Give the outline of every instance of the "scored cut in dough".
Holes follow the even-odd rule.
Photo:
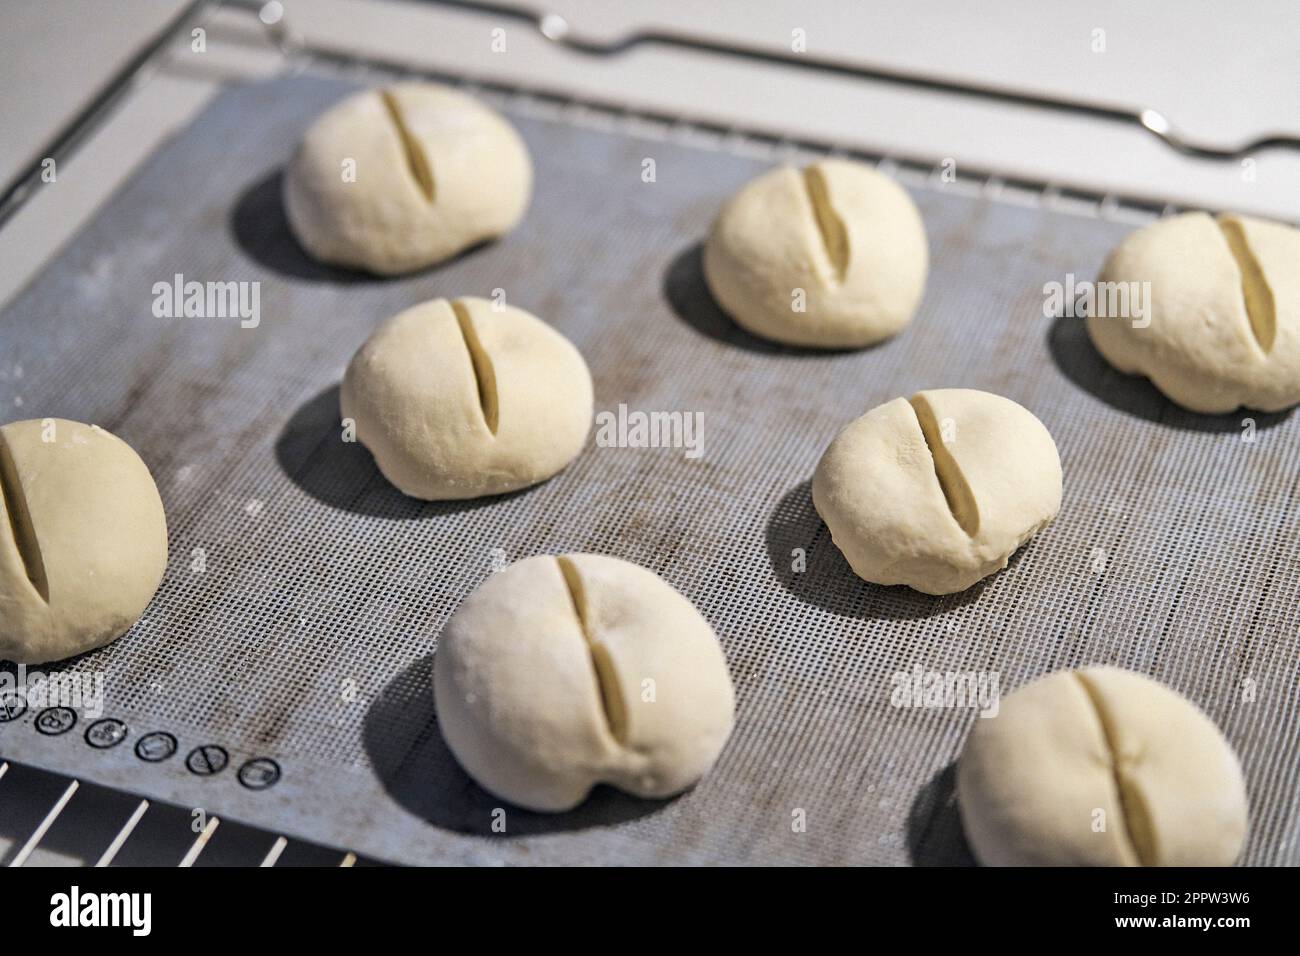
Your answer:
[[[166,521],[160,496],[146,465],[126,443],[99,427],[59,419],[19,421],[0,427],[0,659],[30,665],[61,660],[109,643],[124,634],[143,614],[163,578],[168,552]]]
[[[592,554],[530,557],[494,574],[466,599],[441,634],[433,666],[438,725],[461,766],[485,789],[510,802],[533,810],[559,812],[580,804],[597,783],[607,783],[641,797],[664,798],[694,785],[714,764],[733,726],[734,696],[726,662],[712,629],[688,600],[652,572],[623,560]]]
[[[1235,861],[1245,840],[1248,813],[1245,789],[1236,755],[1213,722],[1184,697],[1151,679],[1110,666],[1050,673],[1002,699],[996,716],[976,720],[957,767],[958,804],[967,838],[978,860],[986,865],[1173,866],[1227,866]]]
[[[503,117],[466,94],[432,83],[402,83],[352,95],[329,110],[309,129],[288,166],[284,180],[284,201],[289,224],[301,245],[319,261],[389,275],[404,273],[437,263],[477,243],[503,235],[517,224],[528,207],[532,185],[532,164],[522,139]]]
[[[461,499],[505,493],[540,482],[560,471],[581,451],[592,423],[593,399],[591,376],[579,351],[558,332],[526,311],[468,296],[452,301],[439,299],[417,305],[390,319],[369,338],[349,363],[341,389],[341,416],[355,422],[357,439],[371,451],[383,475],[404,494],[427,500]]]
[[[923,222],[910,196],[895,182],[860,162],[827,158],[800,170],[781,166],[746,184],[723,208],[704,247],[703,264],[707,284],[718,303],[739,325],[759,336],[788,344],[827,348],[862,347],[892,336],[911,320],[921,300],[928,268],[928,250]]]
[[[1121,284],[1131,299],[1144,288],[1150,291],[1144,314],[1110,315],[1108,303],[1094,310],[1085,323],[1095,347],[1110,364],[1123,373],[1144,375],[1171,400],[1193,411],[1214,414],[1230,412],[1242,406],[1272,413],[1300,403],[1300,230],[1250,217],[1193,212],[1160,220],[1130,234],[1114,250],[1103,267],[1099,282]]]
[[[1040,421],[1017,403],[989,393],[966,389],[923,390],[910,400],[899,398],[873,409],[843,429],[827,448],[813,476],[813,503],[854,572],[869,582],[886,585],[903,584],[932,595],[961,591],[1007,565],[1010,556],[1056,516],[1061,503],[1062,473],[1055,442]]]

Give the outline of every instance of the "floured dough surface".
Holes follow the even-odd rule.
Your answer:
[[[976,720],[957,767],[957,793],[964,829],[975,856],[985,865],[1130,866],[1226,866],[1234,863],[1245,841],[1248,819],[1247,797],[1237,756],[1213,722],[1187,699],[1149,678],[1111,666],[1050,673],[1003,698],[996,716]]]
[[[1128,235],[1107,259],[1099,281],[1118,284],[1131,298],[1126,311],[1121,298],[1109,299],[1087,318],[1091,340],[1110,364],[1124,373],[1144,375],[1171,400],[1196,412],[1218,414],[1245,407],[1273,413],[1300,403],[1300,231],[1284,225],[1241,216],[1193,212],[1161,220]],[[1146,288],[1145,314],[1138,316],[1132,302]]]
[[[607,783],[641,797],[666,797],[692,786],[712,767],[733,726],[734,694],[725,659],[712,629],[689,601],[651,571],[618,559],[590,554],[530,557],[492,575],[463,602],[440,636],[433,668],[438,723],[448,744],[464,769],[486,790],[521,807],[543,811],[565,811],[582,802],[596,783]]]
[[[1062,476],[1057,448],[1046,428],[1033,414],[1011,400],[975,389],[938,389],[884,403],[848,425],[830,444],[813,475],[813,503],[854,571],[867,581],[885,585],[904,584],[930,594],[955,593],[1006,566],[1011,555],[1055,517],[1061,504]]]
[[[398,314],[379,328],[351,359],[341,387],[341,415],[355,422],[356,438],[370,450],[384,476],[404,494],[427,500],[462,499],[509,492],[540,482],[560,471],[581,451],[593,421],[592,379],[580,352],[556,330],[524,310],[477,298],[429,301]]]
[[[0,427],[0,610],[0,660],[34,664],[61,660],[109,643],[124,634],[142,615],[162,580],[168,556],[166,520],[158,491],[146,465],[126,443],[100,428],[60,419],[19,421]]]
[[[302,246],[319,261],[386,275],[405,273],[437,263],[479,242],[503,235],[517,224],[529,206],[533,171],[526,147],[514,128],[499,114],[459,91],[432,83],[403,83],[351,95],[322,115],[308,131],[289,164],[284,179],[284,201],[289,224]]]
[[[928,267],[928,251],[924,225],[913,201],[902,187],[869,166],[855,161],[826,159],[801,169],[778,167],[747,184],[724,206],[706,243],[703,258],[705,277],[716,301],[738,324],[756,335],[787,344],[828,348],[862,347],[892,336],[911,320],[922,298]]]

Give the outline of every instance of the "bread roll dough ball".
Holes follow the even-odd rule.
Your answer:
[[[1247,800],[1240,768],[1232,748],[1209,718],[1185,698],[1149,678],[1111,666],[1054,672],[1019,689],[1002,700],[996,716],[976,720],[957,766],[957,796],[965,833],[977,859],[986,865],[1127,866],[1227,866],[1239,856],[1247,830]]]
[[[539,811],[565,811],[582,802],[595,784],[607,783],[643,798],[663,798],[692,786],[712,767],[733,727],[734,693],[723,653],[710,627],[689,601],[652,572],[619,559],[590,554],[530,557],[493,575],[464,601],[441,635],[433,665],[437,718],[447,743],[464,769],[486,790],[516,805]]]
[[[759,336],[787,344],[828,348],[863,347],[892,336],[911,320],[922,298],[928,267],[928,251],[923,221],[907,192],[892,180],[860,162],[827,159],[798,170],[788,166],[775,169],[748,183],[725,205],[704,248],[703,265],[707,283],[719,305],[741,326]]]
[[[1049,432],[1035,416],[1013,401],[978,390],[943,389],[920,392],[910,400],[899,398],[875,408],[847,426],[828,447],[816,469],[812,485],[813,503],[854,571],[865,580],[884,585],[902,584],[935,595],[960,591],[1006,566],[1011,555],[1055,517],[1061,504],[1062,476],[1058,452]]]
[[[19,421],[0,427],[0,605],[0,659],[28,665],[57,661],[105,645],[125,633],[145,610],[162,580],[168,556],[167,531],[163,506],[148,468],[127,444],[101,428],[59,419]]]
[[[406,83],[357,93],[330,109],[309,129],[289,165],[284,180],[284,202],[290,227],[303,247],[317,260],[385,275],[400,274],[435,264],[477,243],[506,233],[519,222],[530,203],[532,164],[523,140],[504,118],[467,95],[434,83]]]
[[[1103,283],[1150,283],[1145,315],[1138,316],[1130,298],[1129,315],[1115,315],[1124,309],[1106,304],[1093,310],[1086,323],[1092,342],[1109,363],[1122,372],[1147,376],[1169,399],[1195,412],[1223,414],[1244,406],[1269,413],[1300,403],[1300,230],[1248,217],[1195,212],[1160,220],[1127,236],[1108,258],[1100,278]]]
[[[357,439],[371,451],[383,475],[404,494],[427,500],[463,499],[509,492],[541,482],[559,472],[581,451],[593,419],[592,382],[583,357],[560,333],[525,311],[476,298],[429,301],[398,314],[378,329],[355,355],[347,369],[341,388],[342,416],[355,422]]]

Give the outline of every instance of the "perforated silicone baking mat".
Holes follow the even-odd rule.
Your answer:
[[[826,354],[774,348],[742,333],[713,306],[700,278],[699,245],[721,201],[772,160],[739,136],[699,145],[676,132],[610,117],[605,125],[512,112],[536,162],[537,192],[525,222],[509,236],[418,276],[393,281],[346,274],[311,263],[288,235],[278,197],[279,173],[302,129],[351,84],[310,75],[231,89],[153,158],[0,318],[0,403],[4,419],[59,416],[101,424],[134,445],[153,470],[169,513],[171,557],[165,582],[144,619],[116,644],[61,666],[105,674],[107,726],[10,706],[0,727],[4,756],[386,859],[411,862],[608,863],[937,863],[969,861],[952,801],[952,766],[975,710],[891,704],[898,672],[996,672],[1004,691],[1045,672],[1086,662],[1110,662],[1152,675],[1186,694],[1217,720],[1242,756],[1252,807],[1246,863],[1297,862],[1300,646],[1300,424],[1293,415],[1198,417],[1173,408],[1148,385],[1108,371],[1073,320],[1044,318],[1044,282],[1089,279],[1129,224],[996,199],[938,181],[912,188],[928,228],[933,271],[915,322],[894,340],[864,351]],[[549,817],[501,807],[456,767],[434,721],[429,672],[439,630],[458,603],[502,561],[569,549],[609,553],[651,567],[691,598],[719,632],[737,687],[737,728],[713,773],[677,800],[646,802],[601,788],[578,811]],[[597,410],[700,413],[701,449],[604,447],[594,440],[565,473],[524,493],[467,503],[421,504],[389,488],[362,447],[340,441],[336,388],[351,352],[389,315],[426,297],[495,294],[552,322],[584,352],[594,377]],[[983,388],[1022,402],[1047,424],[1062,451],[1066,490],[1061,516],[1001,573],[963,594],[940,598],[860,582],[838,554],[811,506],[808,479],[824,446],[843,424],[880,401],[941,385]],[[259,283],[260,320],[156,317],[154,284],[185,280]]]

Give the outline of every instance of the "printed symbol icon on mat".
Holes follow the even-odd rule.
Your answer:
[[[281,774],[280,766],[274,761],[268,758],[255,758],[245,762],[238,770],[238,780],[244,786],[253,790],[263,790],[269,788],[279,781]]]
[[[77,720],[77,714],[71,709],[66,707],[58,706],[45,709],[38,714],[35,723],[36,729],[42,734],[51,736],[60,735],[70,730],[75,724]]]
[[[171,734],[164,732],[150,732],[139,739],[135,747],[135,753],[138,758],[147,762],[161,762],[171,757],[177,750],[178,746],[176,738]]]
[[[26,712],[27,704],[24,696],[11,690],[0,693],[0,723],[10,722],[16,720]]]
[[[214,775],[220,772],[227,766],[229,758],[225,749],[216,745],[201,745],[190,752],[186,759],[186,766],[192,773],[202,776]]]
[[[98,749],[108,749],[121,743],[128,736],[128,729],[126,724],[120,720],[113,718],[106,718],[97,721],[88,727],[85,734],[85,741],[92,747]]]

